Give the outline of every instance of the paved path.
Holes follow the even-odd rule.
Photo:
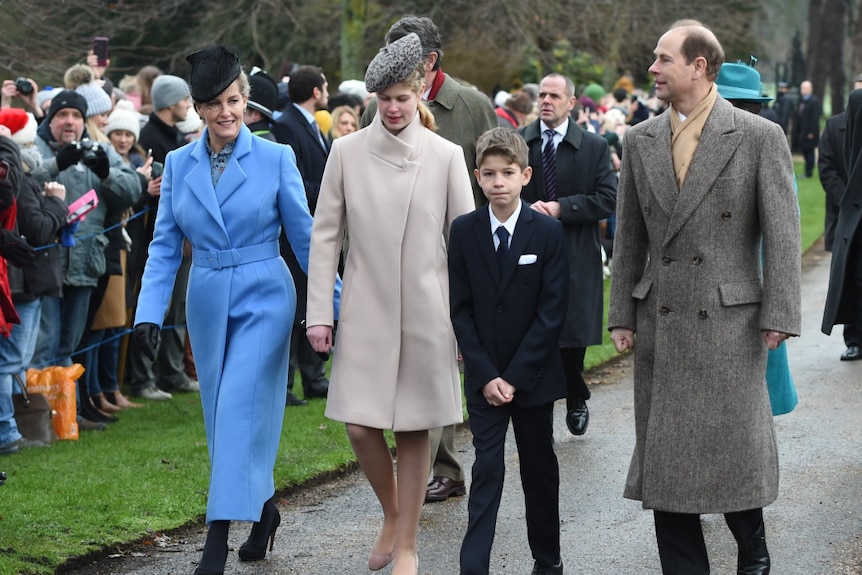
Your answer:
[[[862,388],[862,362],[850,363],[837,361],[844,348],[839,327],[830,338],[819,332],[830,258],[817,245],[805,256],[803,283],[803,337],[789,342],[789,357],[801,401],[795,412],[775,419],[780,451],[781,487],[779,500],[765,510],[768,543],[773,560],[773,575],[841,575],[862,573]],[[647,575],[660,573],[651,513],[620,496],[634,441],[630,359],[624,359],[592,374],[591,424],[586,435],[575,439],[565,430],[563,404],[556,408],[557,449],[561,470],[561,505],[563,556],[566,575]],[[232,551],[225,573],[269,575],[368,575],[365,562],[381,518],[375,498],[361,474],[351,475],[281,499],[282,525],[277,534],[275,549],[264,562],[241,564]],[[74,575],[134,574],[139,575],[192,574],[204,542],[204,529],[195,529],[177,535],[163,548],[130,545],[119,557],[102,559]],[[420,530],[420,573],[428,575],[457,575],[460,543],[466,523],[466,497],[424,506]],[[529,574],[532,564],[526,540],[517,459],[510,431],[507,459],[507,476],[492,563],[493,574]],[[714,575],[735,575],[736,546],[720,515],[703,517]],[[464,429],[457,439],[466,465],[472,464],[469,433]],[[248,524],[234,524],[230,545],[235,550],[248,533]]]

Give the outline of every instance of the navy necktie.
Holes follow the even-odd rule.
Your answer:
[[[316,122],[313,122],[314,131],[316,132],[319,142],[324,150],[326,150],[326,144],[325,139],[320,129],[318,124]]]
[[[506,228],[502,224],[496,229],[495,233],[499,239],[499,244],[496,251],[497,260],[501,273],[502,271],[508,256],[509,248],[509,234]]]
[[[546,197],[547,202],[556,200],[556,182],[557,178],[556,167],[556,149],[554,145],[554,138],[555,130],[549,129],[544,132],[548,138],[542,152],[542,157],[543,171],[545,183]]]

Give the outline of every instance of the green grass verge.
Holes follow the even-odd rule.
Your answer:
[[[205,513],[208,463],[199,396],[195,394],[176,395],[172,402],[146,402],[145,408],[121,412],[121,422],[110,425],[106,432],[85,432],[79,441],[61,441],[46,449],[32,449],[0,458],[0,470],[8,473],[7,485],[0,487],[0,573],[35,575],[53,573],[64,561],[116,543],[133,541],[199,521]],[[323,418],[324,400],[312,400],[307,407],[288,408],[274,478],[280,490],[350,466],[354,459],[343,425]],[[797,163],[803,244],[807,250],[823,233],[824,195],[818,180],[801,178],[802,167]],[[616,356],[606,330],[603,345],[589,348],[586,358],[587,368],[598,366]],[[605,300],[607,306],[608,284],[606,280]]]
[[[145,402],[145,408],[121,412],[121,422],[111,424],[106,432],[83,432],[79,441],[61,441],[48,448],[30,449],[0,459],[0,468],[9,476],[0,494],[0,573],[50,574],[66,560],[115,543],[132,541],[189,524],[204,517],[209,468],[199,394],[181,394],[169,402]],[[349,466],[354,458],[343,425],[323,418],[324,400],[312,400],[307,407],[287,409],[275,476],[276,484],[282,488]]]

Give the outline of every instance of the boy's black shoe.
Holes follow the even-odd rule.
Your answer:
[[[536,562],[530,575],[563,575],[563,567],[561,559],[558,564],[554,566],[541,566]]]

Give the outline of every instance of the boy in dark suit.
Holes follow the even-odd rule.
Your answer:
[[[553,446],[553,408],[555,400],[566,395],[565,376],[557,346],[567,309],[568,269],[563,229],[559,221],[530,209],[520,198],[521,188],[531,180],[526,143],[516,131],[506,128],[495,128],[482,135],[477,142],[477,180],[490,204],[456,219],[451,226],[449,249],[449,270],[451,318],[465,365],[465,388],[470,427],[476,454],[468,505],[469,522],[461,550],[461,575],[487,575],[504,478],[504,448],[508,424],[512,421],[519,455],[521,478],[525,496],[528,537],[534,561],[533,575],[563,574],[559,540],[559,469]]]

